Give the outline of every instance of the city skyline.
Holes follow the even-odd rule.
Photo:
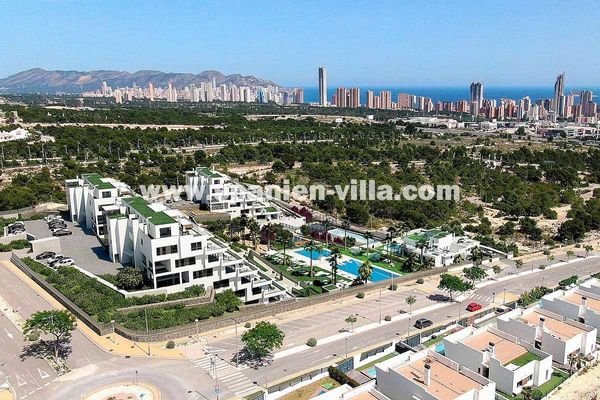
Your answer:
[[[7,2],[0,17],[0,33],[12,38],[0,50],[0,58],[11,61],[0,66],[0,77],[31,68],[90,70],[94,69],[192,71],[214,69],[230,73],[250,74],[272,80],[286,87],[309,86],[315,81],[314,65],[326,65],[330,73],[329,86],[382,86],[413,85],[420,86],[461,85],[475,77],[497,85],[544,85],[555,76],[555,71],[565,71],[574,86],[593,86],[600,74],[600,67],[589,62],[598,52],[594,23],[599,12],[592,2],[572,7],[561,3],[531,2],[524,4],[513,2],[490,5],[483,10],[475,10],[467,4],[434,2],[420,5],[357,2],[351,7],[343,7],[337,2],[297,4],[267,3],[259,9],[248,3],[231,1],[219,3],[209,1],[198,4],[179,2],[149,5],[139,2],[120,3],[109,1],[104,3],[50,2],[30,3],[27,8],[18,3]],[[356,28],[343,36],[349,23]],[[561,35],[555,35],[554,26],[561,26]],[[370,24],[358,23],[367,15]],[[551,47],[547,39],[554,36]]]

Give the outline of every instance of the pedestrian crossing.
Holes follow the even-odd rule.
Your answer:
[[[214,367],[210,358],[212,357],[207,356],[200,359],[193,360],[194,367],[203,369],[209,373],[213,379],[216,379],[220,386],[224,386],[230,391],[241,397],[253,393],[257,391],[257,386],[240,371],[225,361],[217,357],[214,358]]]
[[[474,294],[474,295],[468,297],[469,300],[475,300],[477,301],[490,303],[493,302],[493,296],[488,294],[489,295],[479,294]],[[498,295],[496,295],[496,300],[498,299]]]

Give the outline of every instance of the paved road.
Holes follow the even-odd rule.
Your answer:
[[[249,394],[265,384],[297,373],[302,370],[328,364],[343,357],[347,351],[351,353],[405,335],[409,328],[408,315],[401,312],[409,310],[404,300],[410,293],[418,298],[413,311],[412,323],[422,309],[438,303],[416,285],[405,291],[392,292],[384,290],[380,299],[377,292],[362,300],[348,299],[321,313],[300,315],[295,321],[283,321],[280,325],[287,334],[283,350],[292,351],[311,337],[321,338],[338,334],[340,330],[348,327],[344,320],[350,314],[359,314],[354,333],[342,334],[340,338],[314,348],[309,348],[288,356],[276,357],[269,367],[256,369],[244,367],[238,369],[233,366],[236,341],[234,336],[210,337],[210,347],[222,349],[213,369],[209,358],[200,356],[192,360],[170,360],[147,358],[125,358],[102,351],[78,330],[73,335],[73,351],[67,360],[73,371],[58,380],[44,361],[35,359],[17,360],[22,351],[24,343],[18,331],[4,318],[0,319],[0,344],[10,338],[2,337],[4,328],[15,337],[15,342],[3,347],[9,349],[0,356],[0,371],[9,375],[20,399],[79,399],[81,395],[95,387],[115,382],[134,381],[136,369],[140,380],[156,385],[163,393],[165,399],[215,399],[215,381],[208,371],[215,369],[221,398]],[[441,323],[465,314],[464,308],[468,302],[477,301],[485,306],[491,303],[495,291],[496,303],[501,303],[504,291],[516,295],[540,283],[543,277],[545,285],[553,285],[573,273],[573,268],[581,276],[600,271],[600,259],[590,258],[548,270],[535,272],[503,282],[495,282],[476,291],[459,303],[443,303],[423,315],[437,323]],[[51,308],[47,302],[5,268],[0,268],[1,296],[25,319],[36,310]],[[382,317],[389,314],[396,317],[393,322],[379,322],[380,308]],[[20,388],[14,381],[18,375],[28,383]],[[376,328],[364,331],[359,328],[375,323]],[[41,378],[38,368],[43,369],[50,377]],[[193,354],[193,345],[187,350]]]

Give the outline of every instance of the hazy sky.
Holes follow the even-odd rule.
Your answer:
[[[303,1],[299,0],[259,1],[214,1],[40,0],[0,0],[0,77],[31,68],[90,70],[95,69],[139,70],[153,69],[171,72],[199,72],[210,68],[229,73],[251,74],[287,85],[317,86],[317,66],[327,65],[330,85],[389,85],[397,86],[464,85],[474,78],[482,79],[487,85],[552,85],[556,75],[565,70],[568,86],[587,85],[600,87],[600,1],[508,0],[456,1]]]

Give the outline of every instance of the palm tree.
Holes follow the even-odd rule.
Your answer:
[[[287,245],[289,240],[289,236],[287,236],[291,234],[286,230],[282,230],[282,234],[278,237],[275,239],[282,245],[283,249],[283,267],[286,268],[287,257],[286,252]],[[283,280],[283,270],[280,270],[280,280]]]
[[[366,240],[367,252],[367,259],[369,259],[369,252],[370,251],[369,244],[369,240],[373,238],[373,234],[369,231],[366,231],[363,236]]]
[[[358,274],[360,279],[364,281],[365,285],[371,276],[373,271],[373,267],[370,261],[366,259],[366,261],[362,263],[358,270]]]
[[[333,283],[337,285],[337,279],[338,263],[341,256],[341,252],[338,247],[334,247],[331,252],[329,259],[329,263],[331,267],[332,279]]]
[[[524,264],[523,260],[516,260],[514,264],[517,269],[521,269],[524,265]]]
[[[273,233],[273,229],[271,223],[267,223],[263,228],[266,233],[267,239],[267,250],[270,250],[271,248],[270,243],[271,245],[271,234]]]
[[[404,264],[403,265],[403,269],[407,272],[414,272],[418,269],[417,266],[418,262],[417,261],[417,256],[415,253],[411,253],[407,258]]]
[[[569,372],[571,376],[576,370],[578,370],[581,366],[581,362],[582,364],[583,359],[582,355],[579,353],[572,353],[568,356],[569,366]]]
[[[317,243],[313,240],[312,240],[307,244],[305,245],[304,249],[310,252],[310,277],[314,277],[313,257],[313,253],[315,252],[319,252],[322,250],[322,246]]]
[[[571,257],[575,256],[575,255],[574,251],[570,250],[566,252],[567,260],[567,262],[569,262]]]
[[[344,248],[347,248],[347,231],[350,227],[350,223],[347,221],[343,221],[341,224],[341,226],[344,231]]]
[[[423,239],[419,239],[416,244],[416,248],[419,248],[420,250],[420,263],[422,264],[423,262],[424,250],[429,248],[429,243],[426,239],[422,238]]]
[[[551,254],[550,253],[547,257],[548,263],[549,261],[550,265],[555,258],[555,256]]]
[[[409,315],[412,315],[412,305],[416,303],[416,297],[412,295],[409,295],[405,300],[405,301],[409,306]]]
[[[258,223],[255,219],[251,219],[247,224],[247,227],[252,240],[254,249],[256,250],[257,245],[257,241],[258,235],[260,231],[260,227]]]
[[[471,251],[471,258],[473,262],[476,266],[480,264],[483,259],[483,254],[480,249],[479,247],[474,247]]]
[[[353,324],[357,322],[357,318],[356,315],[352,314],[353,315],[349,315],[345,320],[345,322],[351,325],[351,333],[353,333]]]
[[[527,387],[523,387],[521,392],[521,396],[523,400],[534,400],[534,390],[532,386],[525,386]]]
[[[426,258],[422,264],[421,266],[423,270],[426,270],[431,269],[435,267],[435,262],[433,258]]]
[[[586,251],[585,255],[586,259],[588,257],[590,252],[593,251],[593,246],[591,245],[585,245],[584,247],[585,253]]]

